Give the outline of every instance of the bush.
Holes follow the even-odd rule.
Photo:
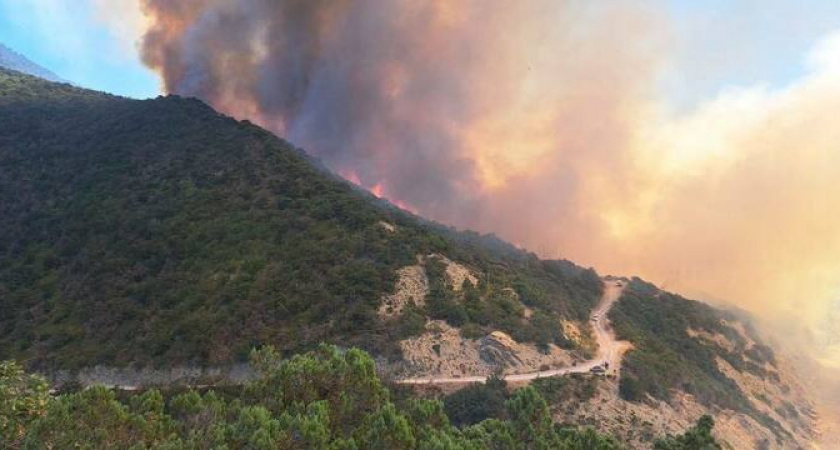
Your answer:
[[[550,294],[544,302],[547,313],[567,317],[592,302],[590,291],[579,283],[582,272],[545,266],[535,257],[489,237],[455,231],[419,219],[377,199],[332,174],[295,147],[260,128],[220,115],[198,100],[173,96],[145,101],[127,100],[2,70],[0,80],[0,192],[16,192],[0,201],[0,330],[0,355],[30,362],[38,369],[73,369],[96,365],[129,365],[226,364],[244,359],[252,346],[271,343],[287,354],[312,348],[322,341],[359,346],[383,356],[398,353],[398,340],[421,332],[420,313],[458,325],[477,324],[508,330],[520,326],[518,312],[486,302],[521,276]],[[381,320],[377,313],[383,296],[393,292],[397,269],[416,263],[416,256],[443,253],[486,274],[477,287],[466,286],[463,300],[444,283],[444,264],[432,257],[427,265],[433,289],[426,308],[398,323]],[[384,231],[380,222],[394,223],[397,233]]]
[[[500,378],[490,379],[486,384],[473,384],[459,390],[444,398],[444,410],[454,425],[461,427],[475,424],[488,419],[505,419],[505,402],[508,398],[506,383]]]
[[[203,394],[193,391],[128,393],[127,401],[121,401],[107,388],[97,387],[52,398],[44,396],[45,404],[26,420],[11,448],[20,444],[25,448],[149,448],[172,449],[235,448],[282,449],[398,449],[402,450],[465,449],[532,450],[536,449],[613,450],[621,448],[615,439],[590,430],[563,428],[553,424],[547,404],[535,387],[521,388],[508,397],[505,381],[492,376],[485,385],[472,386],[448,397],[442,405],[439,401],[409,398],[395,405],[374,371],[372,358],[358,349],[343,351],[331,346],[321,346],[316,351],[286,359],[279,358],[277,351],[268,347],[252,354],[252,363],[262,376],[240,389],[218,394],[211,390]],[[707,442],[708,422],[703,421],[686,435],[685,442]],[[5,391],[4,402],[25,403],[32,392],[25,390]],[[16,380],[30,379],[15,366],[3,379],[3,386],[19,385]],[[447,414],[450,408],[462,423],[462,429],[453,427]],[[3,447],[10,447],[9,434],[3,434]],[[684,441],[669,437],[662,445]]]
[[[42,378],[26,374],[21,366],[11,361],[0,362],[0,436],[11,445],[16,445],[25,434],[29,425],[37,419],[43,416],[46,412],[48,401],[48,391],[46,382]]]
[[[683,435],[677,436],[670,436],[656,441],[654,445],[654,450],[718,450],[722,448],[715,440],[711,433],[714,426],[714,421],[711,416],[705,415],[698,420],[697,424],[688,430]]]

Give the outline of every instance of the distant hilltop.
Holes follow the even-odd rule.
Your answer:
[[[20,54],[0,43],[0,67],[6,68],[55,82],[64,82],[64,80],[49,70],[33,62],[21,54]]]

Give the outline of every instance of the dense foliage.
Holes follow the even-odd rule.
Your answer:
[[[503,420],[508,418],[505,404],[509,397],[509,389],[503,378],[493,375],[487,379],[485,383],[476,383],[463,388],[449,395],[444,398],[444,409],[453,424],[459,426],[472,425],[488,419],[496,419]],[[576,410],[581,403],[590,400],[595,396],[599,378],[584,374],[571,374],[566,376],[545,378],[535,380],[531,384],[551,408],[567,407]]]
[[[584,320],[602,291],[597,274],[563,261],[543,261],[491,237],[459,232],[418,219],[391,206],[330,174],[300,151],[258,127],[220,115],[198,100],[169,97],[145,101],[124,99],[0,70],[0,280],[0,353],[42,370],[97,365],[201,363],[221,364],[245,359],[251,347],[272,343],[285,355],[328,341],[361,346],[380,355],[397,356],[395,341],[422,331],[427,316],[443,318],[475,335],[502,328],[523,341],[571,346],[557,325],[560,318]],[[382,296],[394,290],[396,270],[430,254],[442,254],[472,268],[482,280],[457,296],[441,282],[440,270],[429,267],[436,290],[428,309],[416,308],[406,317],[387,322],[376,315]],[[523,304],[537,310],[531,321],[524,317]],[[393,232],[382,226],[382,221],[396,226]]]
[[[759,344],[746,351],[746,338],[725,323],[739,320],[734,314],[719,310],[699,302],[688,300],[660,290],[636,278],[628,284],[620,300],[610,312],[610,318],[619,338],[633,343],[634,348],[625,356],[620,383],[620,396],[629,401],[641,401],[650,396],[656,399],[669,400],[673,392],[677,390],[692,394],[701,404],[726,408],[750,414],[780,436],[785,430],[771,418],[756,411],[737,384],[718,369],[717,358],[721,358],[739,371],[747,371],[773,381],[778,381],[778,375],[764,364],[775,364],[775,357],[769,347]],[[689,335],[689,329],[725,336],[735,346],[731,349],[710,343],[698,337]],[[759,341],[750,327],[746,324],[751,339]]]
[[[712,430],[714,426],[714,421],[712,417],[708,416],[701,417],[696,425],[688,430],[682,436],[671,436],[658,440],[654,446],[654,450],[688,450],[692,449],[705,450],[719,450],[722,448],[716,441],[712,435]]]
[[[490,376],[485,383],[476,383],[463,388],[448,396],[444,400],[444,409],[453,424],[460,427],[468,425],[473,425],[488,419],[506,419],[505,403],[508,399],[508,391],[507,384],[502,378],[495,376]]]
[[[447,450],[470,449],[527,450],[546,449],[610,450],[624,448],[616,440],[589,429],[565,428],[553,423],[546,402],[534,387],[526,387],[506,396],[503,404],[505,419],[487,419],[460,428],[452,425],[442,402],[410,397],[397,404],[391,400],[389,391],[376,376],[373,359],[363,351],[354,349],[343,352],[332,346],[321,346],[313,352],[283,360],[272,347],[254,352],[250,360],[262,376],[232,393],[206,391],[164,392],[156,390],[129,394],[124,400],[105,387],[95,387],[55,397],[48,396],[42,380],[25,374],[13,363],[4,363],[0,372],[0,424],[4,427],[0,447],[14,449],[71,448],[122,449],[318,449]],[[692,444],[714,442],[708,435],[712,422],[704,418],[686,437],[669,437],[657,448],[690,450],[717,448]]]
[[[14,363],[8,362],[0,362],[0,437],[7,441],[16,442],[20,440],[25,433],[27,425],[45,414],[48,401],[48,390],[46,382],[37,376],[26,374],[21,367]]]

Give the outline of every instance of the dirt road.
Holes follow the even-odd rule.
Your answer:
[[[528,373],[504,375],[504,380],[511,382],[520,382],[575,373],[586,373],[596,366],[604,366],[604,363],[608,363],[608,373],[617,374],[620,367],[622,357],[625,351],[630,348],[630,343],[622,341],[617,341],[608,321],[607,314],[612,306],[620,297],[626,283],[627,282],[608,278],[604,280],[605,289],[601,300],[591,315],[591,319],[596,340],[598,344],[598,353],[594,359],[569,367]],[[425,384],[458,384],[483,383],[486,379],[487,375],[476,375],[478,376],[447,377],[439,378],[429,377],[398,380],[397,383],[410,385]]]

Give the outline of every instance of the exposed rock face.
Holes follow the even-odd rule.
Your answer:
[[[462,264],[455,262],[443,255],[437,254],[431,254],[424,257],[418,257],[422,265],[429,259],[439,259],[446,267],[445,272],[446,282],[450,289],[456,292],[463,290],[464,282],[469,281],[473,286],[478,286],[478,279],[474,272]]]
[[[427,331],[420,336],[399,342],[403,356],[403,366],[400,371],[403,375],[431,377],[488,376],[498,371],[509,374],[533,372],[547,368],[567,367],[572,364],[573,358],[570,353],[552,344],[545,353],[539,351],[535,345],[519,343],[506,334],[496,331],[485,337],[476,340],[463,338],[458,329],[450,326],[443,321],[429,321],[426,326]]]
[[[426,332],[420,336],[402,341],[400,345],[404,358],[406,372],[415,375],[454,376],[489,374],[493,373],[493,367],[479,356],[478,347],[475,341],[462,339],[459,329],[450,326],[444,321],[429,321],[426,325]]]
[[[494,331],[480,339],[467,339],[462,337],[459,329],[455,328],[440,320],[433,320],[426,323],[426,332],[419,336],[399,342],[404,359],[399,365],[388,367],[387,371],[409,376],[450,377],[469,376],[487,376],[500,371],[504,373],[526,373],[569,366],[575,359],[570,352],[551,344],[542,352],[533,344],[521,344],[504,332]],[[423,306],[429,290],[429,281],[425,268],[431,260],[441,261],[445,266],[445,284],[454,292],[463,291],[466,282],[476,286],[479,280],[475,271],[440,254],[418,255],[418,265],[403,268],[398,271],[399,278],[395,293],[384,298],[379,312],[384,318],[399,316],[410,302]],[[517,293],[508,287],[503,291],[516,299]],[[533,311],[525,307],[525,317],[529,319]]]
[[[571,321],[563,320],[561,322],[563,327],[564,335],[571,340],[580,343],[583,341],[583,334],[579,326]]]
[[[707,342],[718,346],[730,352],[735,351],[736,346],[724,336],[716,333],[712,333],[702,330],[696,330],[689,328],[686,333],[691,337],[703,340]]]
[[[396,284],[396,289],[395,293],[384,297],[378,313],[384,317],[392,317],[400,315],[405,307],[412,302],[418,306],[424,305],[426,297],[429,292],[429,282],[424,267],[420,265],[412,265],[398,270],[397,274],[399,278]]]
[[[477,286],[478,282],[477,278],[468,268],[445,257],[442,257],[442,261],[446,264],[446,270],[445,274],[447,279],[447,282],[452,289],[457,292],[462,290],[465,282],[469,281],[473,286]]]
[[[390,223],[383,221],[378,222],[378,224],[385,230],[391,233],[397,232],[396,231],[396,226]]]
[[[649,449],[654,439],[669,434],[680,434],[695,424],[698,419],[705,414],[712,414],[715,420],[715,436],[726,448],[739,449],[770,449],[799,448],[795,444],[787,446],[778,442],[772,431],[764,427],[753,418],[747,415],[728,410],[710,410],[698,402],[690,395],[677,392],[671,402],[653,401],[646,403],[632,403],[621,400],[617,393],[617,382],[612,379],[602,379],[595,396],[584,402],[574,399],[553,407],[555,421],[577,423],[590,425],[603,432],[608,432],[617,436],[629,447],[635,449]]]
[[[715,436],[726,448],[739,449],[773,449],[806,448],[813,437],[810,429],[801,428],[789,438],[780,441],[771,430],[751,416],[730,410],[708,409],[689,394],[678,391],[670,402],[652,400],[646,403],[632,403],[621,400],[617,393],[617,384],[615,379],[602,379],[595,397],[584,402],[574,399],[552,407],[555,421],[577,423],[590,425],[603,432],[609,432],[621,438],[632,449],[649,449],[654,438],[670,434],[681,434],[705,414],[711,414],[715,420]]]
[[[428,256],[417,256],[418,264],[399,269],[397,273],[398,279],[394,294],[383,297],[379,312],[380,316],[385,318],[399,316],[411,302],[418,306],[425,305],[426,296],[429,292],[429,281],[424,267],[428,258],[439,258],[446,266],[445,276],[447,285],[455,292],[463,290],[464,283],[469,282],[475,286],[478,282],[478,278],[466,267],[449,259],[442,255],[433,254]],[[396,228],[391,224],[384,222],[379,223],[387,232],[395,232]]]
[[[755,341],[740,322],[725,322],[743,341],[743,350],[752,363],[766,373],[762,376],[746,371],[739,371],[721,357],[716,358],[717,367],[727,377],[734,381],[751,402],[753,408],[777,422],[798,441],[807,442],[814,427],[816,417],[815,408],[808,399],[808,395],[792,369],[785,360],[776,358],[766,361],[752,359],[761,352]],[[689,335],[702,339],[711,345],[715,345],[727,350],[732,351],[738,347],[737,343],[720,334],[714,334],[702,331],[688,330]]]
[[[516,353],[518,344],[508,335],[500,331],[494,331],[489,335],[479,340],[479,354],[482,360],[492,366],[501,367],[516,367],[522,365],[522,361]]]
[[[783,361],[778,362],[778,370],[773,372],[778,379],[763,379],[751,373],[738,371],[723,359],[717,358],[717,364],[721,371],[729,378],[733,380],[751,401],[754,408],[779,423],[788,432],[800,441],[807,441],[814,426],[816,417],[815,408],[807,399],[806,393]]]
[[[650,399],[646,402],[634,403],[623,401],[618,394],[617,379],[603,379],[594,398],[584,402],[571,399],[552,408],[557,421],[589,424],[604,432],[612,433],[620,437],[632,448],[650,448],[652,439],[667,434],[679,434],[692,425],[704,414],[712,414],[716,423],[714,436],[728,448],[739,449],[772,449],[809,448],[809,443],[815,438],[816,418],[814,410],[796,376],[784,360],[777,357],[774,364],[764,363],[763,367],[769,375],[765,378],[737,370],[721,358],[716,361],[723,374],[734,381],[750,400],[754,409],[780,424],[783,430],[775,432],[769,426],[744,413],[707,407],[685,392],[674,392],[671,401],[667,402]],[[690,335],[707,343],[727,349],[735,349],[744,344],[746,351],[756,345],[743,326],[727,323],[743,340],[738,344],[722,335],[695,330],[687,330]]]

